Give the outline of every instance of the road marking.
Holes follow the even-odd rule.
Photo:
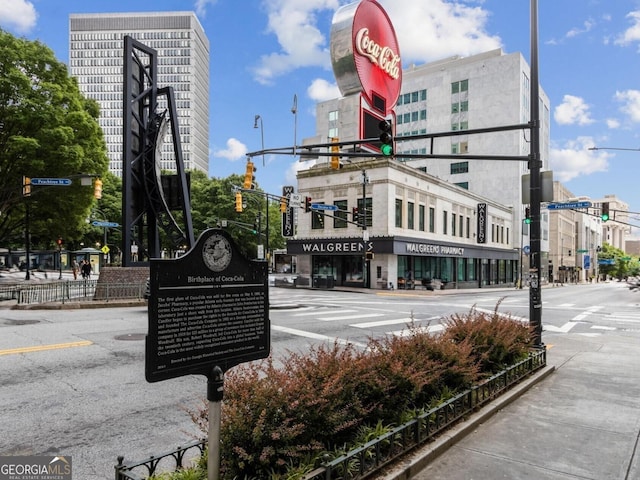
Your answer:
[[[297,336],[318,340],[336,342],[343,345],[353,345],[362,348],[367,348],[366,344],[361,343],[323,335],[301,330],[291,328],[282,326],[272,325],[271,328],[278,331],[292,335]]]
[[[351,327],[362,328],[368,328],[382,326],[387,325],[402,324],[406,324],[408,325],[412,323],[412,318],[402,318],[400,319],[384,320],[380,321],[359,323],[350,325]]]
[[[94,343],[90,341],[76,341],[78,342],[73,342],[57,344],[41,345],[37,346],[25,347],[4,350],[0,350],[0,356],[5,355],[17,354],[30,353],[50,350],[70,348],[78,347],[89,346]]]
[[[579,323],[580,322],[575,322],[571,321],[566,323],[561,327],[557,327],[552,325],[543,325],[543,330],[551,332],[560,333],[568,333],[573,327]]]
[[[362,318],[372,318],[377,317],[385,315],[381,313],[367,313],[365,314],[351,315],[334,317],[324,318],[317,318],[317,320],[326,321],[333,321],[352,320]]]
[[[610,331],[617,330],[617,328],[615,327],[603,326],[595,325],[590,328],[597,330],[606,330]]]
[[[432,325],[425,327],[417,327],[418,333],[428,333],[426,334],[432,333],[439,332],[445,329],[444,325],[439,324],[437,325]],[[403,337],[410,336],[416,330],[405,329],[398,331],[386,332],[387,334],[397,336]]]
[[[322,315],[327,314],[336,313],[336,310],[326,309],[328,307],[318,307],[321,309],[313,309],[313,311],[306,311],[308,312],[294,314],[293,316],[298,317],[307,316]],[[358,310],[340,310],[340,313],[346,313],[355,312]]]

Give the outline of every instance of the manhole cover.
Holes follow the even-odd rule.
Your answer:
[[[39,320],[34,320],[22,319],[20,320],[13,319],[9,320],[5,320],[6,325],[13,325],[17,326],[24,325],[29,325],[36,324],[40,322]]]
[[[147,334],[141,333],[132,333],[134,334],[129,334],[119,335],[113,338],[117,339],[115,340],[131,341],[135,341],[144,340],[146,335]]]

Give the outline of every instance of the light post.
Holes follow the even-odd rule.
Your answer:
[[[297,94],[294,94],[293,100],[293,104],[291,110],[291,111],[294,116],[294,132],[293,153],[294,158],[296,154],[297,136]]]
[[[254,129],[258,129],[258,121],[260,121],[261,143],[261,147],[263,152],[262,154],[263,166],[265,166],[264,147],[264,134],[263,121],[261,115],[257,114],[256,114],[254,118]]]
[[[366,191],[366,186],[369,180],[366,174],[366,170],[364,168],[362,171],[362,210],[361,217],[363,236],[363,288],[368,288],[367,261],[367,245],[368,237],[367,226]]]

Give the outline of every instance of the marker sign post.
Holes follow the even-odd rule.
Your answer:
[[[270,323],[268,317],[268,282],[267,263],[248,259],[242,255],[228,233],[219,229],[209,229],[202,234],[192,249],[180,258],[168,260],[154,259],[150,260],[150,295],[148,311],[148,334],[146,338],[145,375],[148,382],[155,382],[192,374],[206,375],[208,379],[207,395],[209,402],[209,438],[208,479],[219,478],[219,440],[221,403],[223,395],[223,377],[226,370],[241,363],[268,357],[270,349]]]
[[[549,203],[546,207],[550,210],[565,209],[569,209],[588,208],[592,206],[592,203],[588,201],[584,201],[580,202],[573,202],[553,203]]]

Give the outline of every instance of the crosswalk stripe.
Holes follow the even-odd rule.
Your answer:
[[[441,331],[445,329],[444,325],[439,324],[437,325],[431,325],[424,327],[419,327],[418,330],[423,331],[427,333],[433,333]],[[391,335],[403,337],[411,335],[412,330],[408,329],[405,329],[397,331],[386,332],[386,334]]]
[[[297,336],[318,340],[336,342],[343,345],[353,345],[362,348],[367,348],[367,345],[363,343],[332,337],[327,336],[297,329],[281,326],[275,325],[271,325],[271,329],[292,335]]]
[[[333,314],[338,313],[334,310],[322,309],[314,309],[311,311],[307,311],[303,313],[298,313],[293,315],[293,316],[298,317],[309,316],[329,314]],[[343,313],[348,313],[355,312],[358,310],[340,310],[341,315]]]
[[[349,320],[353,320],[361,318],[372,318],[377,317],[385,315],[381,313],[367,313],[365,314],[351,315],[334,317],[322,318],[318,318],[318,320],[325,321],[336,321]]]
[[[367,322],[352,324],[350,326],[358,328],[369,328],[387,325],[402,324],[411,324],[412,320],[411,318],[403,318],[399,319],[386,320],[371,322]]]

